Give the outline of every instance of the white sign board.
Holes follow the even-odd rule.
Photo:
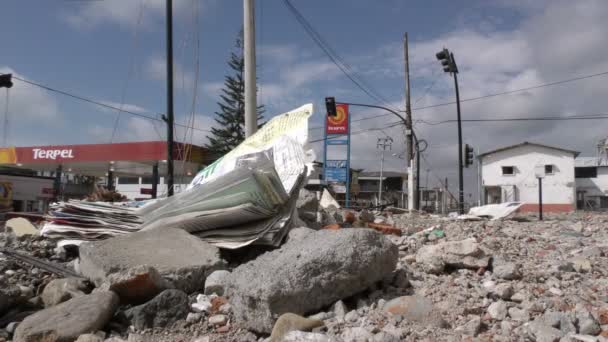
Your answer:
[[[544,178],[545,176],[545,165],[536,165],[535,168],[535,174],[536,178]]]

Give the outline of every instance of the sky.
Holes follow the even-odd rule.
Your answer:
[[[306,33],[281,0],[257,0],[256,5],[257,70],[259,86],[258,103],[266,106],[266,119],[307,103],[315,103],[315,113],[310,123],[309,140],[323,138],[324,96],[335,96],[337,101],[386,105],[404,110],[404,77],[403,34],[408,31],[414,128],[418,137],[429,142],[422,165],[421,186],[436,186],[447,177],[452,191],[457,183],[457,131],[455,123],[431,124],[456,118],[456,105],[420,108],[455,101],[453,79],[443,71],[434,54],[446,46],[454,53],[458,65],[461,100],[608,71],[607,24],[608,2],[601,0],[576,1],[472,0],[453,1],[343,0],[290,0],[293,4],[348,65],[352,71],[387,102],[382,104],[352,83]],[[1,31],[0,73],[10,72],[19,77],[134,112],[158,117],[166,111],[165,64],[165,0],[4,0],[1,5],[5,29]],[[242,0],[174,0],[175,120],[185,125],[194,114],[194,134],[178,126],[176,138],[203,145],[217,109],[218,95],[229,70],[226,63],[242,25]],[[164,124],[108,109],[16,81],[9,93],[7,135],[2,137],[8,144],[17,146],[153,140],[165,139]],[[604,107],[608,75],[462,103],[462,119],[534,117],[608,114]],[[595,156],[597,143],[607,135],[606,120],[463,123],[463,140],[482,152],[525,141],[542,143],[575,150],[586,156]],[[352,107],[352,119],[373,118],[352,124],[353,136],[351,150],[354,167],[374,171],[379,169],[380,152],[376,149],[377,139],[387,135],[395,139],[391,152],[385,155],[386,170],[405,171],[403,126],[385,128],[397,120],[381,110]],[[475,167],[465,170],[465,193],[475,196],[477,188]],[[0,89],[0,110],[6,107],[5,89]],[[322,160],[322,143],[313,143],[318,159]]]

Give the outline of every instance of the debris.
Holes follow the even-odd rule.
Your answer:
[[[487,310],[491,318],[497,320],[504,320],[507,316],[508,311],[507,310],[507,306],[505,302],[501,300],[490,304],[490,305]]]
[[[416,262],[422,264],[426,271],[430,273],[439,273],[443,271],[446,266],[458,268],[465,268],[476,269],[488,266],[489,260],[474,238],[471,238],[460,241],[451,241],[445,242],[435,245],[426,245],[419,249],[416,255]]]
[[[578,332],[582,334],[591,335],[597,335],[602,331],[600,325],[590,312],[585,310],[576,312],[576,318],[578,322]]]
[[[275,324],[270,335],[270,342],[279,342],[284,341],[284,337],[291,331],[310,331],[314,328],[318,327],[323,326],[323,322],[317,320],[305,318],[299,315],[294,314],[290,313],[286,313],[281,315]]]
[[[119,302],[117,295],[112,292],[100,291],[89,295],[76,297],[58,305],[45,309],[27,317],[16,329],[14,337],[14,342],[45,341],[44,336],[49,337],[48,341],[64,341],[75,340],[82,334],[94,332],[103,328],[110,319],[118,306]],[[50,336],[55,336],[55,339],[50,339]]]
[[[225,267],[225,261],[220,258],[219,249],[195,237],[180,229],[165,228],[139,232],[124,236],[116,237],[102,241],[84,243],[80,247],[80,260],[79,265],[81,273],[90,279],[97,285],[101,285],[113,273],[126,271],[139,265],[148,265],[156,269],[164,279],[172,283],[174,287],[189,293],[202,289],[206,278],[211,272]]]
[[[213,298],[217,298],[217,295],[213,294],[209,296],[200,294],[196,296],[196,302],[191,305],[191,308],[196,312],[204,312],[208,313],[211,312],[211,308],[213,307],[212,302],[211,302]]]
[[[514,263],[496,263],[494,266],[493,273],[495,277],[506,280],[514,280],[522,278],[519,270],[520,267]]]
[[[136,329],[141,330],[148,328],[166,327],[181,319],[185,319],[189,311],[188,306],[188,296],[183,291],[170,289],[162,292],[151,300],[145,303],[127,310],[124,313],[126,317]]]
[[[426,298],[419,296],[403,296],[391,300],[386,303],[383,308],[384,311],[393,315],[399,315],[409,321],[415,322],[429,326],[439,328],[445,328],[447,325],[436,308],[434,307],[432,302]]]
[[[154,297],[162,291],[174,287],[171,283],[163,278],[154,267],[143,265],[135,266],[125,270],[120,270],[107,276],[99,287],[101,289],[114,291],[120,297],[121,303],[140,304]]]
[[[334,338],[331,338],[326,335],[318,333],[307,332],[297,331],[291,331],[285,335],[281,341],[284,342],[335,342]]]
[[[490,204],[478,207],[474,207],[469,210],[469,215],[480,217],[486,217],[495,220],[507,217],[518,210],[522,206],[526,203],[520,202],[507,202],[499,204]]]
[[[403,235],[401,229],[395,228],[390,225],[386,224],[371,223],[367,223],[368,227],[376,230],[384,234],[390,234],[398,236],[399,236]]]
[[[218,270],[213,272],[206,278],[204,288],[204,293],[208,295],[215,293],[220,296],[224,294],[227,283],[227,279],[231,272],[224,270]]]
[[[6,221],[5,227],[9,229],[18,237],[26,235],[39,235],[39,230],[28,220],[24,218],[19,217],[17,218],[13,218]]]
[[[398,256],[397,247],[382,235],[368,229],[343,229],[336,231],[323,230],[310,234],[296,244],[288,243],[278,250],[267,253],[248,263],[238,267],[230,274],[230,285],[228,293],[236,318],[252,330],[260,332],[270,332],[275,319],[280,315],[288,312],[302,314],[319,309],[338,300],[361,292],[390,273],[395,268]]]
[[[213,325],[214,326],[224,326],[227,322],[228,320],[226,316],[221,314],[216,315],[210,316],[208,320],[209,324]]]
[[[86,280],[79,278],[64,278],[53,280],[46,285],[41,295],[41,297],[45,307],[50,307],[61,303],[76,297],[86,295],[90,290]]]

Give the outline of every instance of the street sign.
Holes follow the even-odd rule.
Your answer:
[[[348,140],[334,140],[332,139],[327,141],[327,145],[346,145],[348,144]]]
[[[350,203],[351,182],[350,177],[350,117],[348,109],[348,104],[340,103],[335,103],[336,111],[335,116],[327,115],[325,121],[325,130],[323,166],[323,178],[331,187],[335,193],[344,193],[345,207],[349,207]],[[344,160],[327,160],[328,152],[328,147],[339,145],[346,146],[346,155]],[[344,151],[343,147],[338,150]]]
[[[345,168],[326,168],[326,181],[329,182],[346,182],[347,178],[347,173]]]
[[[348,104],[336,104],[336,116],[326,116],[326,134],[347,134],[349,131],[349,121]]]
[[[327,160],[326,163],[326,167],[331,168],[346,168],[348,164],[348,160]]]
[[[544,178],[545,176],[545,165],[536,165],[535,168],[535,174],[536,178]]]

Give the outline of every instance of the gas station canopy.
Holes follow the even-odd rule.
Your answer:
[[[104,144],[59,145],[49,146],[11,147],[0,148],[0,165],[7,165],[39,171],[55,171],[61,166],[63,172],[100,177],[111,171],[116,175],[134,175],[141,176],[150,175],[155,164],[159,164],[159,174],[166,174],[167,146],[166,141],[147,141],[145,142],[135,142]],[[174,152],[174,171],[176,176],[187,176],[195,174],[202,166],[210,164],[214,159],[205,148],[191,144],[175,143]]]

